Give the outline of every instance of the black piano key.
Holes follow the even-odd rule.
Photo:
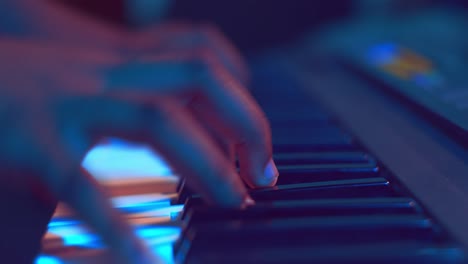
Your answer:
[[[336,148],[340,146],[346,147],[353,144],[353,140],[349,136],[332,133],[328,134],[314,134],[309,131],[304,130],[300,131],[295,131],[292,129],[288,132],[282,132],[279,130],[272,130],[272,141],[274,146],[289,145],[301,145],[305,147],[314,146],[322,146],[323,150],[327,146],[331,146],[330,149]]]
[[[280,152],[274,153],[274,158],[280,172],[280,176],[278,180],[278,184],[298,183],[310,181],[350,179],[376,177],[379,169],[374,158],[361,151],[325,151],[321,151],[285,152]]]
[[[284,184],[288,184],[312,182],[320,181],[354,179],[376,177],[378,168],[373,158],[362,152],[332,152],[328,151],[322,152],[307,152],[274,153],[274,159],[280,173],[278,181],[279,185]],[[182,179],[177,187],[178,197],[176,204],[183,204],[189,196],[194,194]]]
[[[375,160],[365,153],[361,152],[289,152],[287,153],[281,152],[279,153],[274,153],[273,155],[275,162],[277,166],[288,165],[315,164],[325,165],[332,164],[341,164],[344,166],[347,164],[360,164],[366,166],[371,164],[375,165]]]
[[[305,137],[301,138],[301,136],[294,137],[288,138],[275,138],[273,134],[273,149],[277,152],[287,150],[303,150],[307,149],[326,150],[356,150],[357,148],[353,143],[351,139],[322,138],[317,138]]]
[[[185,187],[186,182],[184,177],[182,177],[178,183],[177,187],[176,188],[176,192],[178,193],[182,192],[182,191],[186,186]]]
[[[338,130],[326,128],[321,129],[313,128],[314,127],[306,128],[308,127],[299,128],[292,126],[285,126],[280,129],[276,128],[272,128],[272,140],[274,152],[286,152],[299,150],[303,151],[307,150],[312,151],[336,151],[359,150],[359,146],[356,146],[352,138]]]
[[[177,188],[177,199],[171,204],[184,204],[188,198],[195,194],[194,193],[189,186],[188,186],[186,181],[185,178],[182,178],[179,183],[178,187]]]
[[[362,215],[360,216],[316,217],[293,218],[289,219],[247,220],[233,220],[218,222],[200,223],[191,227],[182,238],[180,252],[215,250],[230,247],[236,248],[240,251],[245,248],[256,247],[267,247],[303,245],[314,247],[321,245],[331,245],[365,243],[371,243],[412,240],[429,241],[440,244],[446,238],[434,230],[432,221],[426,217],[418,216],[387,215],[371,216]],[[190,248],[184,247],[184,243],[191,243]]]
[[[262,201],[273,200],[296,200],[300,199],[351,198],[378,197],[394,197],[398,195],[394,189],[390,185],[387,179],[379,177],[374,178],[358,179],[317,182],[296,184],[280,185],[268,188],[251,190],[250,194],[254,200]]]
[[[184,231],[189,230],[191,226],[201,223],[231,220],[251,220],[272,219],[298,217],[317,216],[375,215],[381,215],[385,214],[392,215],[400,214],[404,215],[419,214],[423,211],[412,198],[365,198],[363,199],[328,199],[289,201],[259,202],[254,206],[242,210],[219,208],[215,208],[204,205],[193,206],[189,209],[184,211]]]
[[[355,179],[362,178],[377,177],[378,167],[374,159],[369,157],[367,154],[360,152],[306,152],[300,153],[294,152],[292,153],[280,153],[274,154],[275,162],[280,173],[278,180],[278,184],[287,184],[309,182],[317,181],[334,180]]]
[[[291,122],[291,120],[299,121],[303,124],[331,124],[330,116],[323,113],[314,109],[310,109],[310,106],[306,105],[305,106],[293,105],[285,105],[284,101],[282,106],[274,105],[274,103],[270,106],[263,104],[260,101],[260,105],[266,116],[272,125],[272,127],[281,128],[281,127],[273,125],[277,122]]]
[[[362,151],[362,148],[355,144],[354,140],[350,137],[345,135],[344,136],[338,135],[319,135],[307,134],[304,132],[296,133],[292,133],[288,136],[281,135],[281,132],[272,129],[272,135],[273,153],[296,152],[310,152],[333,151]]]
[[[374,166],[353,167],[341,166],[344,164],[332,164],[325,166],[313,164],[309,166],[278,166],[280,177],[278,178],[277,185],[286,185],[303,183],[324,182],[357,179],[363,179],[376,178],[378,175],[378,169]],[[186,184],[184,179],[182,179],[179,184],[178,189],[178,196],[176,200],[173,204],[184,204],[188,198],[195,194]]]
[[[254,206],[241,210],[210,207],[202,204],[192,206],[184,210],[184,221],[185,223],[183,235],[192,226],[202,223],[232,220],[256,220],[298,217],[319,216],[373,215],[374,214],[381,215],[385,214],[392,215],[400,214],[404,215],[419,214],[423,211],[412,198],[381,198],[347,199],[328,199],[285,201],[259,202]],[[176,243],[176,248],[180,246]]]
[[[274,154],[274,159],[280,173],[280,178],[291,177],[290,174],[300,174],[309,173],[317,175],[317,172],[325,172],[329,173],[336,172],[378,172],[378,167],[374,159],[370,157],[367,154],[360,152],[291,152],[289,153],[278,153]]]
[[[191,224],[203,222],[230,220],[253,220],[283,218],[311,216],[332,216],[386,214],[417,214],[422,212],[413,199],[404,197],[397,197],[395,198],[377,198],[331,199],[284,201],[259,202],[255,205],[242,210],[210,207],[211,206],[204,206],[192,207],[185,220]]]
[[[289,166],[279,167],[280,175],[278,179],[277,186],[304,183],[325,182],[355,179],[362,179],[377,178],[377,169],[372,166],[368,168],[348,168],[339,164],[333,164],[328,166],[312,165],[310,166]],[[187,199],[196,194],[185,184],[185,180],[181,180],[178,190],[178,198],[176,204],[183,204],[187,202]],[[184,206],[186,210],[194,203],[201,203],[200,197],[197,197]],[[255,190],[251,191],[255,193]]]
[[[330,172],[328,173],[339,172],[347,173],[354,172],[367,172],[374,173],[374,176],[379,171],[379,167],[375,164],[371,163],[365,164],[356,164],[349,163],[351,164],[308,164],[288,165],[284,165],[278,166],[278,171],[280,172],[280,176],[285,175],[303,173],[324,172],[322,173]]]
[[[329,170],[313,169],[309,169],[305,168],[295,167],[291,169],[287,169],[279,167],[280,175],[277,182],[277,185],[293,184],[302,183],[312,182],[327,181],[342,180],[351,179],[360,179],[367,178],[378,177],[378,170],[371,169],[367,170],[357,170],[346,171],[334,170],[337,168],[332,168]]]
[[[278,185],[273,187],[260,189],[254,189],[249,191],[252,198],[256,201],[295,200],[316,199],[354,198],[365,198],[396,197],[400,195],[390,184],[385,178],[377,177],[372,178],[343,180],[314,182],[297,184]],[[186,200],[184,207],[184,211],[189,211],[192,206],[203,204],[202,198],[198,195],[193,195]],[[182,214],[183,218],[186,215]]]
[[[278,166],[278,170],[279,170],[281,174],[281,170],[285,173],[291,173],[305,171],[314,171],[333,172],[331,171],[338,172],[378,172],[378,166],[372,163],[364,164],[350,164],[306,164],[284,165]]]
[[[251,264],[275,264],[284,263],[307,264],[313,263],[316,264],[463,264],[466,260],[463,251],[451,243],[436,245],[430,243],[419,241],[404,241],[400,242],[387,242],[360,244],[336,245],[330,245],[311,247],[307,245],[291,247],[273,247],[269,248],[260,246],[240,251],[234,248],[224,248],[216,251],[194,252],[187,256],[181,255],[177,255],[177,263],[194,264],[213,264],[217,263],[234,264],[240,263]]]
[[[281,140],[278,142],[273,142],[273,153],[284,152],[300,152],[323,151],[358,151],[363,149],[357,145],[352,141],[350,142],[346,141],[345,143],[341,142],[337,142],[311,141],[301,144],[294,142],[286,142]]]

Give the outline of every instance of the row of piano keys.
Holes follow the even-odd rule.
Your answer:
[[[140,179],[132,182],[133,194],[112,197],[113,204],[134,227],[138,235],[148,243],[154,251],[163,256],[167,263],[172,263],[172,245],[180,235],[180,224],[174,219],[182,210],[184,205],[172,205],[170,201],[176,199],[175,191],[178,180],[171,176],[166,179],[155,178],[152,184],[159,184],[154,190],[162,192],[169,191],[171,193],[149,193],[146,186],[140,189],[136,186],[144,182],[148,185],[149,179]],[[108,253],[100,238],[79,219],[75,213],[60,203],[50,223],[48,231],[42,240],[42,253],[36,261],[36,264],[74,264],[113,263],[112,258]]]
[[[153,250],[164,257],[168,264],[173,263],[172,250],[172,245],[179,236],[180,228],[178,222],[173,220],[182,209],[183,205],[172,205],[171,201],[177,197],[176,190],[179,179],[159,156],[144,145],[135,144],[116,139],[113,139],[92,149],[84,159],[83,165],[90,173],[96,177],[111,196],[113,205],[134,227],[138,235],[144,239]],[[48,231],[43,238],[41,255],[36,259],[36,264],[93,264],[114,263],[101,239],[80,220],[75,213],[63,204],[59,204],[49,225]]]
[[[118,206],[139,229],[142,236],[155,245],[171,243],[179,237],[174,246],[174,255],[176,262],[193,264],[226,263],[429,263],[464,263],[464,256],[458,246],[426,212],[403,186],[345,132],[333,122],[332,118],[302,93],[296,83],[285,76],[281,70],[265,62],[255,74],[253,93],[270,120],[273,133],[274,157],[281,175],[276,187],[251,191],[251,196],[257,201],[256,205],[242,211],[206,207],[200,198],[182,184],[177,198],[168,200],[171,196],[145,196],[145,202]],[[91,248],[99,244],[96,237],[78,246],[67,246],[63,237],[56,237],[50,231],[45,240],[45,253],[69,260],[77,260],[76,255],[84,256],[86,261],[66,263],[99,263]],[[60,225],[77,225],[66,211],[52,222],[51,230]],[[130,192],[122,191],[116,194],[134,194],[141,188],[134,188]],[[176,220],[168,215],[180,212]],[[180,236],[177,227],[180,223],[183,228]]]
[[[277,187],[249,191],[257,204],[245,210],[234,210],[210,208],[203,204],[202,200],[187,188],[181,188],[179,201],[185,204],[182,216],[183,228],[182,235],[174,247],[176,262],[185,264],[246,263],[266,264],[277,263],[372,264],[421,263],[464,263],[464,254],[450,237],[398,181],[348,135],[334,123],[332,119],[303,93],[294,81],[287,78],[280,69],[264,64],[256,74],[259,83],[253,93],[271,121],[274,147],[274,157],[280,173]]]

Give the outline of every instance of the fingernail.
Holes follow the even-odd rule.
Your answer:
[[[244,199],[244,201],[241,207],[241,209],[244,209],[251,206],[255,205],[255,201],[249,196],[247,195]]]
[[[276,179],[279,175],[279,173],[273,159],[270,159],[266,166],[264,170],[264,177],[270,182],[275,181]]]
[[[247,206],[255,205],[255,201],[249,196],[246,196],[245,201],[244,199],[244,204],[249,205]]]

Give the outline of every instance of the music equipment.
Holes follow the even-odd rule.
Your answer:
[[[273,133],[274,155],[281,177],[276,187],[250,191],[257,205],[242,211],[209,208],[186,188],[181,188],[179,201],[185,203],[183,218],[183,232],[175,247],[176,263],[465,263],[465,248],[467,233],[463,222],[468,213],[461,189],[466,192],[466,185],[455,186],[449,175],[439,171],[438,164],[447,169],[447,162],[458,162],[451,159],[456,157],[438,149],[427,152],[417,147],[442,147],[439,140],[424,140],[434,136],[413,121],[415,114],[406,112],[390,97],[384,97],[378,89],[360,80],[342,65],[337,58],[301,54],[296,57],[289,54],[278,54],[274,63],[266,59],[256,67],[259,82],[252,91],[270,119]],[[427,161],[427,156],[438,159]],[[321,103],[328,109],[320,108]],[[316,101],[311,100],[311,93]]]

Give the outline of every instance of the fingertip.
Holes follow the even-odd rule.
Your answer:
[[[271,187],[275,185],[279,176],[278,170],[272,158],[270,158],[264,166],[257,170],[250,172],[244,172],[242,176],[250,188],[260,188]]]
[[[248,195],[244,198],[244,201],[242,205],[241,204],[241,209],[245,209],[249,207],[254,206],[256,204],[254,200]]]
[[[270,158],[266,165],[264,170],[263,177],[264,177],[266,182],[273,183],[273,186],[275,182],[276,183],[279,173],[275,163],[273,159],[271,158]]]
[[[247,189],[240,178],[238,174],[231,165],[230,163],[226,162],[226,166],[224,166],[223,173],[215,173],[215,175],[223,175],[223,177],[208,177],[212,180],[204,183],[198,180],[193,187],[194,189],[204,197],[205,201],[214,206],[226,208],[243,208],[245,204],[250,204],[250,202],[245,200],[248,195]],[[195,180],[193,177],[191,181]]]

